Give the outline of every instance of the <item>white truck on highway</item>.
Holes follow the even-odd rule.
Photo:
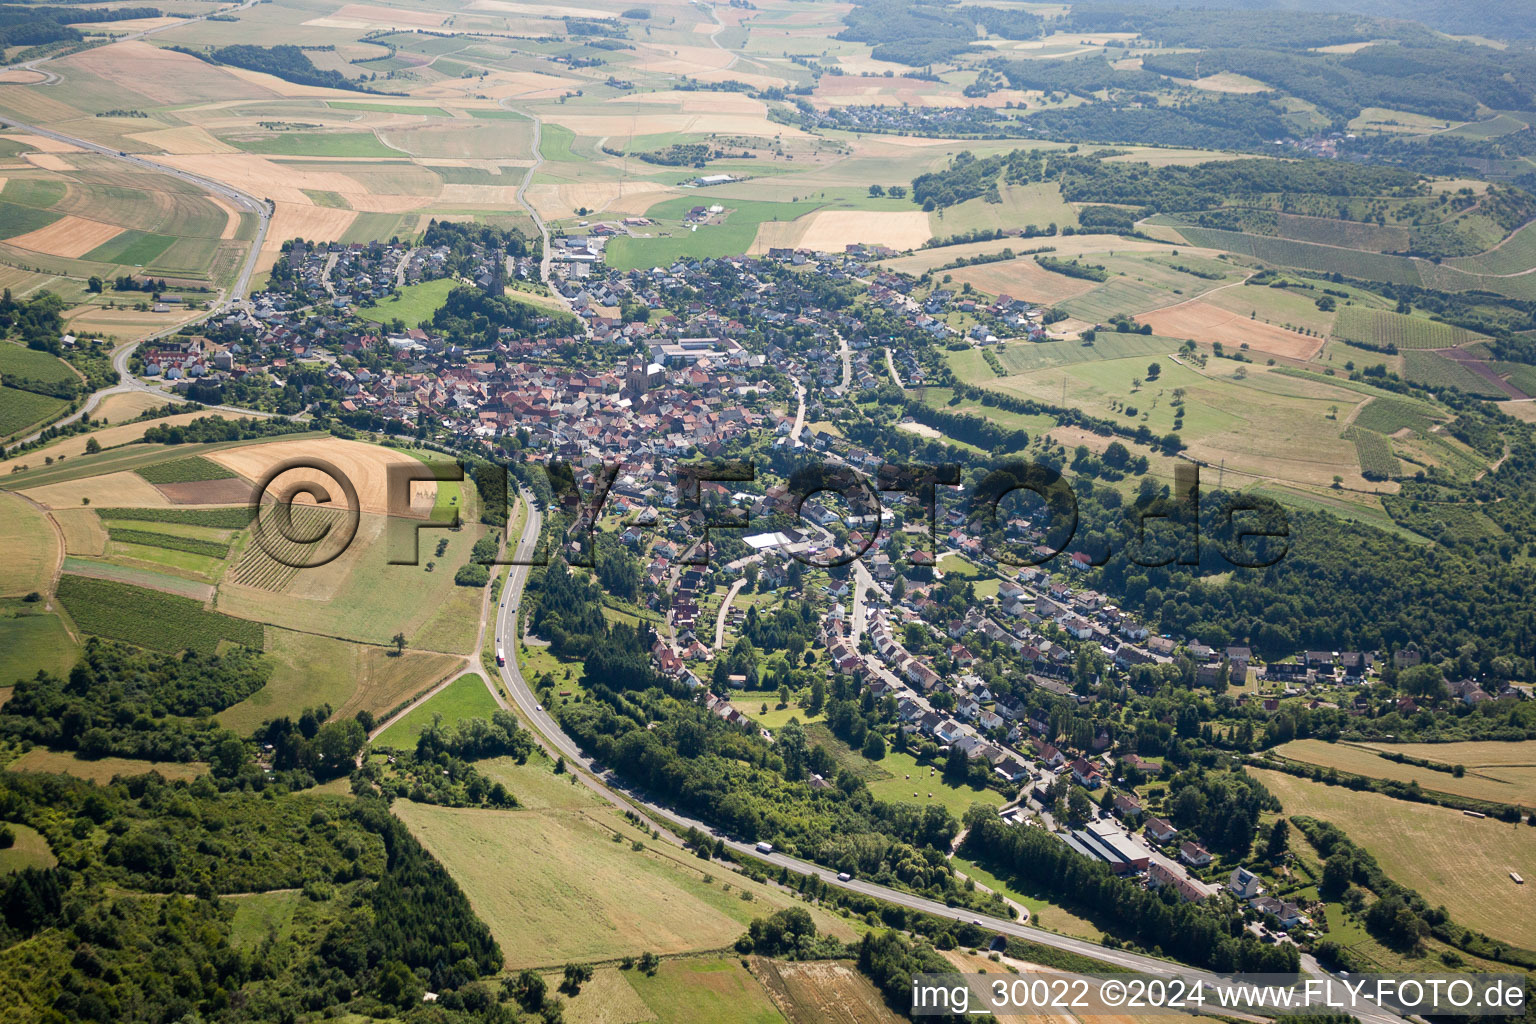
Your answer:
[[[755,848],[757,852],[764,854],[772,854],[774,850],[773,844],[764,841],[757,843]]]

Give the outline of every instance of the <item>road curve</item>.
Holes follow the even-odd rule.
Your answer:
[[[267,201],[222,182],[88,140],[0,115],[0,125],[60,142],[125,163],[176,178],[227,199],[258,218],[257,230],[239,274],[224,297],[203,319],[215,316],[242,302],[249,288],[269,227],[272,211]],[[130,343],[113,354],[113,366],[120,376],[120,384],[92,394],[81,408],[69,416],[52,422],[49,427],[66,425],[90,414],[107,395],[137,391],[163,396],[168,402],[181,400],[142,383],[128,371],[128,357],[141,342],[174,333],[183,323]],[[43,82],[14,84],[15,88],[50,86],[62,80],[58,74],[42,66],[58,58],[46,57],[17,66],[46,76]],[[151,35],[206,19],[206,13],[167,25],[126,35],[112,41],[119,42],[143,39]],[[222,11],[242,10],[258,0],[245,0]],[[41,430],[20,441],[28,444],[40,437]],[[239,412],[254,412],[231,407],[220,407]]]
[[[533,124],[532,143],[532,161],[516,191],[516,199],[538,227],[542,237],[542,248],[540,270],[540,281],[548,285],[552,263],[551,234],[547,224],[526,196],[535,175],[544,162],[541,151],[542,119],[530,111],[517,109],[509,105],[508,98],[498,102],[501,107],[528,119]]]
[[[711,825],[654,802],[642,794],[628,789],[608,772],[601,776],[594,772],[591,761],[540,704],[521,672],[516,660],[518,615],[530,569],[527,565],[513,565],[510,570],[496,615],[498,647],[513,654],[499,670],[500,679],[524,718],[542,738],[546,748],[563,757],[568,768],[589,787],[622,809],[642,811],[650,819],[664,823],[663,833],[671,842],[680,843],[677,833],[692,828],[710,835]],[[990,930],[1100,960],[1129,972],[1218,980],[1214,974],[1144,955],[1109,948],[1014,921],[994,917],[858,879],[840,880],[836,871],[777,852],[766,855],[757,852],[753,844],[720,837],[737,854],[804,875],[813,875],[824,883],[944,919],[977,923]],[[516,549],[518,558],[527,561],[536,548],[543,517],[531,502],[527,502],[529,513]],[[1368,1024],[1404,1024],[1402,1018],[1383,1010],[1359,1015]],[[503,709],[509,707],[500,689],[492,684],[491,692]]]

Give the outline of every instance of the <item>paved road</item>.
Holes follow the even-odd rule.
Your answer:
[[[885,361],[891,378],[898,388],[903,388],[904,386],[895,367],[890,348],[886,347],[884,350]]]
[[[717,614],[713,650],[718,653],[722,648],[727,618],[733,601],[746,584],[746,579],[744,578],[734,581],[723,599]]]
[[[539,703],[516,663],[516,623],[529,571],[527,566],[512,566],[496,617],[498,643],[515,655],[499,671],[501,681],[523,717],[541,737],[547,749],[559,754],[577,777],[618,808],[638,810],[672,842],[680,843],[677,833],[692,827],[709,835],[713,830],[709,824],[657,803],[628,788],[610,774],[596,775],[591,762]],[[1049,932],[1016,921],[1000,919],[857,879],[840,881],[836,871],[780,853],[758,854],[753,844],[721,836],[723,843],[738,854],[820,879],[824,883],[945,919],[977,923],[990,930],[1098,959],[1130,972],[1203,978],[1214,983],[1214,975],[1164,960],[1105,947],[1087,941]],[[517,551],[524,559],[534,550],[543,519],[532,505]],[[1403,1024],[1402,1019],[1385,1011],[1362,1015],[1367,1024]],[[499,687],[491,686],[492,694],[504,709],[509,706]]]
[[[0,125],[72,145],[86,151],[182,180],[227,199],[239,208],[257,214],[258,228],[240,272],[226,296],[203,319],[211,318],[243,302],[269,227],[272,210],[265,200],[219,181],[51,129],[0,116]],[[114,354],[113,365],[123,379],[120,384],[92,395],[80,410],[48,426],[58,426],[74,422],[93,411],[107,395],[137,391],[160,395],[170,402],[179,400],[134,379],[127,369],[128,357],[140,342],[134,342]],[[40,84],[3,86],[10,88],[27,88],[53,85],[61,80],[58,75],[42,66],[55,58],[49,57],[18,66],[47,76]],[[204,20],[207,13],[191,18],[178,20],[173,24],[145,30],[122,37],[119,41],[137,40],[173,28]],[[183,325],[179,325],[147,336],[146,341],[172,333]],[[258,0],[246,0],[226,11],[244,9]],[[38,431],[21,442],[27,444],[41,435]],[[229,411],[250,412],[229,407]]]
[[[804,424],[806,389],[800,381],[795,380],[798,405],[795,419],[792,428],[791,436],[794,447],[800,447],[803,443],[800,439],[800,434]]]
[[[551,234],[547,224],[525,195],[535,175],[544,162],[541,151],[542,120],[532,112],[513,107],[507,98],[498,102],[503,108],[527,118],[533,124],[532,143],[532,161],[516,191],[516,198],[537,226],[542,235],[542,255],[540,269],[540,280],[548,285],[550,278],[552,263]],[[564,302],[563,296],[555,291],[556,298]]]

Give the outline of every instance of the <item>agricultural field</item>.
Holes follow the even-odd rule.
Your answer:
[[[1431,905],[1444,905],[1458,924],[1528,948],[1536,943],[1536,923],[1530,886],[1516,886],[1508,875],[1512,870],[1527,878],[1536,876],[1536,844],[1531,843],[1528,827],[1487,819],[1472,819],[1453,809],[1398,800],[1378,794],[1328,786],[1275,771],[1250,769],[1250,773],[1281,801],[1285,814],[1309,815],[1333,823],[1373,855],[1390,878],[1421,893]]]
[[[292,504],[286,513],[288,526],[284,528],[281,511],[264,512],[252,529],[252,538],[239,561],[231,568],[228,578],[232,584],[280,594],[300,573],[300,565],[309,564],[333,553],[333,544],[326,544],[332,534],[339,538],[345,535],[347,515],[341,510],[306,504]]]
[[[55,356],[14,343],[0,342],[0,378],[14,381],[19,378],[46,383],[72,382],[78,380],[78,376],[68,364]]]
[[[1178,432],[1193,454],[1210,464],[1225,463],[1225,472],[1326,488],[1336,474],[1365,488],[1354,444],[1340,436],[1345,420],[1367,396],[1322,376],[1295,378],[1256,366],[1211,358],[1204,369],[1177,360],[1178,342],[1164,338],[1162,354],[1086,360],[1026,371],[984,383],[983,387],[1055,404],[1067,403],[1134,428],[1143,425],[1159,436],[1175,430],[1174,390],[1182,390],[1184,418]],[[1161,372],[1156,380],[1146,379],[1151,362],[1158,362]],[[1119,335],[1100,335],[1108,341]]]
[[[81,631],[171,653],[188,649],[203,653],[213,652],[220,642],[227,641],[258,649],[262,647],[262,625],[204,609],[200,603],[183,597],[114,581],[65,573],[60,579],[57,596]]]
[[[1348,429],[1348,437],[1354,442],[1362,471],[1367,479],[1382,480],[1396,476],[1400,472],[1401,466],[1392,449],[1390,441],[1383,435],[1356,425]]]
[[[1421,350],[1409,350],[1404,353],[1404,375],[1408,380],[1428,388],[1455,387],[1469,394],[1492,398],[1502,398],[1509,397],[1508,393],[1491,379],[1492,375],[1484,376],[1471,369],[1473,364],[1448,358],[1435,351]]]
[[[644,850],[634,850],[630,844],[644,835],[595,796],[584,796],[585,807],[578,810],[461,810],[397,801],[393,810],[457,880],[501,946],[508,967],[557,966],[566,962],[602,960],[652,951],[662,955],[726,947],[739,936],[751,918],[791,904],[791,897],[769,886],[752,883],[664,844],[642,839]],[[853,935],[848,926],[813,910],[818,926],[846,938]],[[506,865],[516,863],[518,884],[508,886]]]
[[[1362,342],[1383,347],[1390,345],[1400,349],[1446,349],[1486,339],[1475,333],[1449,324],[1383,310],[1346,306],[1339,311],[1333,330],[1334,337]]]
[[[0,561],[0,597],[23,596],[31,592],[46,592],[62,555],[59,535],[45,513],[17,495],[0,492],[0,548],[6,552],[6,557]]]
[[[468,717],[489,719],[498,706],[482,677],[473,673],[467,673],[398,720],[373,741],[376,746],[386,746],[413,750],[417,739],[440,715],[442,726],[450,728]]]
[[[1194,245],[1241,254],[1271,264],[1325,272],[1341,272],[1357,278],[1418,286],[1424,285],[1417,263],[1405,258],[1245,233],[1181,225],[1177,229]]]
[[[1422,789],[1507,804],[1515,804],[1536,808],[1536,752],[1522,744],[1422,744],[1398,746],[1325,742],[1318,740],[1298,740],[1275,748],[1275,752],[1287,758],[1368,777],[1418,783]],[[1387,760],[1384,753],[1400,753],[1444,764],[1449,769],[1462,763],[1466,774],[1459,779],[1450,771],[1440,771]],[[1482,763],[1481,748],[1493,747],[1492,757],[1509,759]],[[1474,764],[1453,759],[1469,755]],[[1469,748],[1446,751],[1442,747]]]
[[[1383,396],[1375,398],[1360,408],[1353,421],[1354,426],[1388,435],[1405,429],[1417,433],[1424,433],[1440,422],[1442,417],[1436,409],[1420,402],[1396,397]]]
[[[1491,249],[1476,256],[1447,259],[1445,264],[1456,269],[1473,273],[1499,275],[1521,274],[1536,267],[1536,224],[1527,224]]]
[[[654,976],[632,971],[628,981],[661,1023],[706,1020],[720,1024],[782,1024],[785,1020],[762,984],[736,959],[705,960],[683,959],[663,962]]]
[[[79,647],[70,635],[59,615],[53,612],[39,610],[39,606],[16,601],[2,601],[0,605],[0,686],[9,686],[20,679],[33,677],[40,668],[60,677],[67,673],[77,659]]]
[[[1054,183],[1040,183],[1025,185],[1004,184],[999,187],[1000,203],[990,203],[983,199],[974,199],[929,215],[931,234],[940,237],[981,229],[992,229],[999,225],[1020,226],[1033,225],[1043,229],[1052,223],[1061,228],[1078,226],[1077,209],[1062,198],[1059,186]]]
[[[648,230],[653,234],[637,237],[615,237],[607,243],[605,263],[620,270],[669,265],[679,258],[732,255],[746,252],[753,244],[762,225],[793,220],[819,209],[822,204],[813,202],[767,202],[751,200],[717,200],[726,210],[718,217],[692,231],[684,222],[685,214],[706,197],[686,198],[666,201],[647,210],[645,215],[657,223]]]
[[[67,411],[68,403],[62,399],[0,385],[0,440],[6,440],[22,433],[28,428],[40,426]]]
[[[208,459],[200,456],[192,456],[152,464],[136,470],[137,474],[152,484],[174,484],[233,479],[236,475],[227,469]]]
[[[878,990],[847,961],[785,961],[754,957],[749,959],[750,970],[769,992],[791,1024],[822,1022],[826,1024],[897,1024],[902,1019],[891,1010]]]
[[[275,662],[273,674],[262,689],[215,716],[222,725],[247,734],[263,721],[285,715],[296,716],[303,708],[329,704],[337,718],[349,718],[364,709],[380,720],[445,677],[461,660],[450,656],[408,649],[400,656],[392,648],[364,645],[269,626],[265,628],[266,652]]]

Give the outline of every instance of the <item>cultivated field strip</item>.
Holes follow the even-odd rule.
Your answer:
[[[1380,347],[1391,345],[1399,350],[1449,348],[1483,339],[1482,335],[1453,325],[1383,310],[1347,306],[1340,310],[1332,334],[1339,339],[1359,341]]]
[[[281,592],[297,576],[298,568],[285,562],[302,563],[313,556],[326,539],[311,543],[301,543],[284,536],[278,530],[274,510],[268,507],[252,527],[252,539],[240,561],[235,565],[226,578],[235,584],[275,593]],[[293,532],[302,537],[315,536],[329,523],[328,538],[344,527],[346,512],[303,504],[292,506]]]

